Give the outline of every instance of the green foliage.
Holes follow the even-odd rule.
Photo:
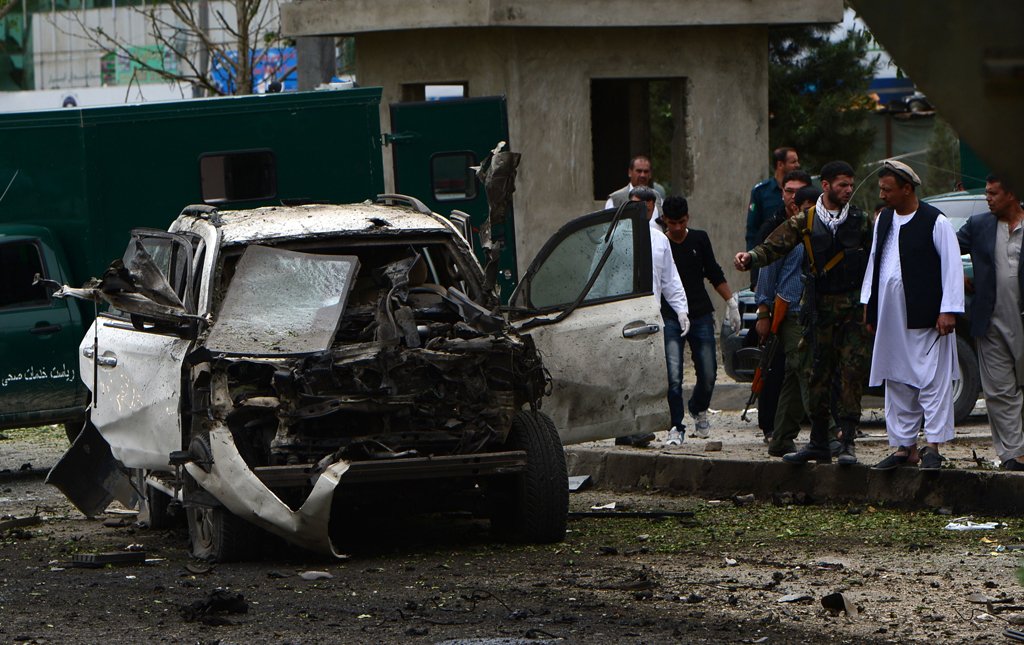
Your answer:
[[[922,185],[918,190],[919,195],[924,196],[952,191],[956,183],[960,178],[960,151],[958,138],[948,123],[936,117],[933,131],[929,143],[926,159],[927,171],[922,180]]]
[[[873,108],[873,102],[866,96],[877,62],[877,57],[870,58],[866,52],[871,38],[865,33],[852,31],[844,39],[834,42],[828,39],[828,27],[798,26],[772,29],[769,33],[769,81],[770,141],[772,149],[781,146],[793,146],[799,151],[803,167],[813,174],[826,162],[837,159],[844,160],[858,167],[872,144],[874,133],[867,120]]]

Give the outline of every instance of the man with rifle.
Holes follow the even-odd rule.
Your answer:
[[[807,377],[809,352],[800,342],[804,334],[801,318],[800,302],[804,288],[802,274],[804,251],[802,245],[796,247],[781,261],[766,266],[761,272],[756,292],[757,316],[756,329],[760,342],[766,344],[769,339],[776,338],[779,346],[773,363],[769,369],[768,380],[758,399],[758,422],[765,431],[769,455],[781,457],[796,450],[795,441],[809,405],[809,394]],[[790,216],[802,213],[815,206],[821,190],[809,185],[802,185],[795,190],[792,198],[787,200],[788,212]],[[838,452],[839,446],[830,432],[830,448],[834,454]],[[761,420],[761,414],[770,414],[772,418]],[[794,181],[785,183],[786,188],[799,182]],[[774,396],[774,401],[764,400]]]
[[[832,414],[832,383],[837,376],[840,384],[834,413],[839,425],[841,446],[837,461],[843,466],[857,463],[854,444],[861,411],[860,402],[864,379],[870,364],[871,338],[865,328],[860,300],[860,287],[866,267],[873,234],[870,220],[864,212],[849,204],[854,189],[854,170],[847,162],[832,161],[820,169],[822,193],[814,207],[785,221],[761,244],[747,252],[737,253],[733,262],[738,270],[745,271],[783,259],[794,247],[803,244],[805,286],[801,308],[811,360],[808,372],[808,403],[812,426],[810,441],[803,449],[783,455],[784,461],[800,464],[813,460],[819,463],[831,463],[828,437]]]

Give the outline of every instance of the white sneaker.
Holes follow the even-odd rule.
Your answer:
[[[664,445],[669,446],[676,446],[680,445],[684,441],[684,437],[682,433],[674,427],[673,427],[668,431],[668,435]]]
[[[694,436],[698,438],[705,439],[710,436],[710,423],[707,416],[707,412],[703,411],[694,416],[695,422]]]

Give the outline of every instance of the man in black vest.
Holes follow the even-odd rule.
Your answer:
[[[830,463],[829,432],[832,416],[832,384],[838,375],[839,386],[834,415],[839,424],[841,447],[837,460],[840,465],[856,464],[854,441],[860,417],[863,382],[871,356],[871,341],[863,323],[863,309],[860,303],[860,291],[872,239],[871,222],[864,212],[849,204],[854,185],[854,170],[847,162],[833,160],[820,169],[822,193],[814,207],[785,221],[765,241],[748,252],[739,252],[734,259],[735,268],[742,271],[772,263],[784,257],[799,244],[804,244],[805,287],[801,306],[811,357],[808,379],[809,413],[812,425],[810,441],[803,449],[782,456],[786,462],[801,464],[813,460],[819,463]]]
[[[919,463],[921,469],[941,468],[940,445],[954,438],[952,380],[958,377],[955,331],[956,314],[964,312],[963,274],[958,241],[949,220],[935,207],[919,201],[914,190],[921,182],[911,167],[899,161],[886,160],[878,176],[881,199],[886,205],[875,222],[875,239],[861,294],[869,330],[876,332],[869,383],[874,386],[885,383],[885,414],[889,444],[896,450],[872,468],[885,471],[906,464]],[[918,452],[917,438],[922,416],[927,446]]]

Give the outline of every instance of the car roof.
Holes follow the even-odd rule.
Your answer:
[[[396,233],[451,233],[450,225],[438,215],[424,213],[403,205],[388,205],[364,202],[355,204],[314,204],[291,206],[273,206],[233,211],[217,211],[214,215],[186,214],[181,217],[209,219],[220,231],[222,246],[255,242],[332,235],[392,235]]]

